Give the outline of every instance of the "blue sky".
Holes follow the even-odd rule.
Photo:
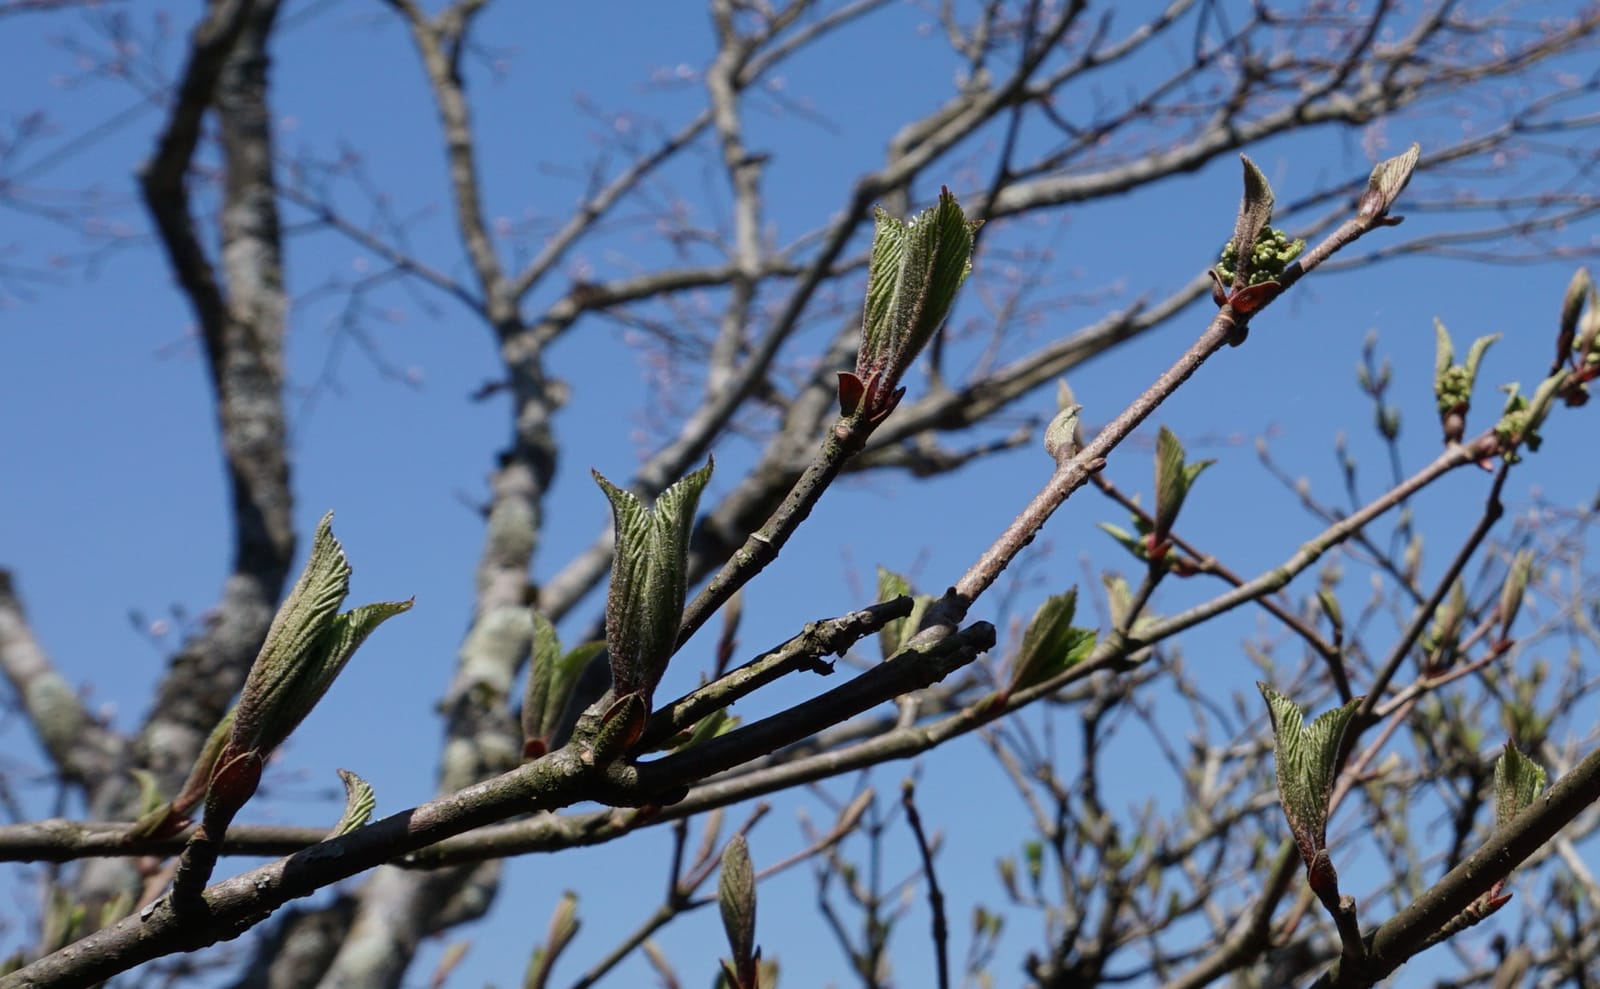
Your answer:
[[[14,570],[36,631],[58,664],[120,728],[137,724],[164,656],[128,619],[205,610],[227,565],[225,503],[208,391],[186,308],[156,251],[137,243],[59,272],[0,310],[0,562]],[[324,232],[290,240],[295,488],[302,535],[330,508],[356,570],[353,601],[417,597],[417,608],[378,633],[292,743],[257,819],[304,823],[336,818],[334,766],[353,768],[375,784],[383,814],[430,797],[440,728],[433,705],[448,676],[469,609],[481,524],[471,507],[508,429],[504,400],[466,397],[497,372],[489,333],[450,299],[389,289],[375,294],[366,328],[399,382],[338,334],[339,303],[314,291],[329,278],[356,278],[373,267],[361,250]],[[1433,318],[1442,318],[1459,340],[1501,331],[1479,401],[1493,408],[1486,386],[1541,374],[1570,261],[1511,268],[1405,257],[1391,265],[1308,279],[1257,324],[1246,347],[1225,351],[1155,417],[1218,460],[1185,510],[1184,533],[1248,575],[1282,560],[1318,528],[1257,465],[1248,439],[1272,430],[1276,456],[1321,496],[1337,501],[1333,436],[1346,430],[1370,495],[1388,474],[1353,376],[1364,335],[1375,329],[1393,366],[1410,467],[1438,449],[1432,401]],[[480,35],[501,72],[471,68],[489,215],[510,224],[568,209],[582,191],[582,166],[601,151],[604,130],[682,122],[702,98],[694,77],[712,50],[708,21],[693,4],[503,4],[485,17]],[[277,44],[274,83],[281,150],[330,159],[348,150],[406,218],[419,254],[464,277],[449,221],[435,121],[407,36],[381,4],[290,2]],[[957,577],[1048,475],[1048,458],[1033,444],[923,488],[891,478],[846,482],[745,603],[744,647],[758,649],[790,636],[803,622],[859,605],[879,563],[936,589]],[[894,5],[783,72],[783,97],[808,100],[827,127],[784,113],[750,113],[751,145],[777,151],[765,181],[779,239],[813,228],[842,203],[853,177],[881,162],[887,133],[951,92],[949,55],[918,5]],[[8,120],[44,108],[56,129],[22,158],[40,190],[100,187],[112,218],[146,237],[131,178],[160,119],[123,80],[85,79],[67,40],[94,37],[83,18],[9,18],[0,32],[0,87]],[[1072,330],[1142,292],[1172,289],[1207,265],[1232,226],[1238,166],[1226,161],[1139,195],[1052,214],[1037,234],[1055,248],[1044,291],[1064,296],[1115,288],[1113,297],[1068,310],[1036,330],[1041,339]],[[555,984],[565,984],[656,905],[670,835],[658,829],[603,848],[515,861],[492,917],[460,934],[475,944],[451,985],[514,984],[562,889],[579,889],[585,928]],[[587,469],[625,478],[651,420],[638,357],[614,327],[591,322],[551,351],[551,369],[573,387],[556,426],[565,451],[534,576],[544,578],[597,534],[609,515]],[[1001,904],[992,862],[1017,848],[1019,802],[971,738],[919,763],[924,817],[946,834],[941,868],[958,933],[975,903]],[[783,962],[786,986],[849,983],[815,916],[807,869],[762,887],[758,940]],[[1085,493],[1052,523],[1029,565],[1017,609],[1122,560],[1092,523],[1124,520],[1116,509]],[[1201,309],[1069,376],[1090,424],[1106,421],[1205,326]],[[1581,447],[1582,417],[1562,414],[1546,429],[1550,451],[1511,481],[1510,503],[1587,504],[1598,480]],[[1286,203],[1327,175],[1362,176],[1370,166],[1358,137],[1322,135],[1249,149]],[[1260,621],[1246,611],[1182,643],[1192,663],[1214,666],[1218,685],[1245,686],[1256,674],[1236,646]],[[1486,489],[1487,477],[1460,477],[1418,501],[1415,513],[1441,548],[1467,530]],[[0,211],[0,243],[29,265],[85,249],[79,236],[25,211]],[[689,984],[706,978],[722,948],[714,911],[702,911],[661,938]],[[661,256],[649,229],[622,228],[568,266],[613,272]],[[781,800],[751,840],[758,869],[797,848],[796,805],[821,820],[817,802]],[[930,984],[920,898],[892,951],[901,985]],[[1035,918],[1015,913],[994,971],[1003,985],[1038,938]],[[1125,489],[1149,491],[1148,443],[1113,460],[1111,475]],[[14,718],[0,726],[8,772],[41,764]],[[1124,808],[1151,795],[1143,766],[1113,780],[1109,800]],[[729,443],[707,500],[729,489],[750,448]],[[689,197],[716,176],[710,159],[669,175]],[[894,765],[873,777],[888,802],[910,765]],[[118,123],[79,151],[61,151],[73,137],[113,119]],[[906,841],[890,842],[889,877],[910,869]],[[1018,414],[1045,415],[1054,399],[1048,390],[1021,403]],[[1563,244],[1595,246],[1594,225],[1561,232]],[[27,915],[20,884],[0,909]],[[419,984],[440,948],[432,944],[412,973]],[[143,32],[157,5],[128,5]],[[970,292],[955,319],[983,318]],[[771,704],[814,685],[780,683]],[[47,813],[43,790],[23,795],[34,813]],[[1387,154],[1413,138],[1393,124]],[[948,180],[959,195],[975,185],[958,173]],[[1460,218],[1415,217],[1444,230]],[[614,984],[641,984],[637,965]],[[581,608],[569,636],[597,613]],[[1508,181],[1538,181],[1508,165]],[[20,939],[0,929],[0,950]]]

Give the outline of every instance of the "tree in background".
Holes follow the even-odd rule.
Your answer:
[[[1226,487],[1188,450],[1208,441],[1157,410],[1175,392],[1205,396],[1213,366],[1316,316],[1318,283],[1354,292],[1371,271],[1322,282],[1334,270],[1434,255],[1512,266],[1592,254],[1599,11],[1569,5],[1172,3],[1143,15],[1082,3],[710,2],[710,54],[652,76],[662,119],[583,103],[606,137],[590,160],[556,146],[514,166],[529,187],[578,175],[582,195],[566,214],[491,210],[481,101],[504,65],[505,5],[212,0],[178,52],[162,49],[163,21],[108,5],[6,4],[0,14],[65,17],[83,78],[110,76],[161,111],[137,184],[152,230],[191,313],[215,402],[232,530],[232,566],[213,605],[173,647],[138,726],[119,729],[55,669],[21,608],[26,572],[0,581],[0,662],[48,766],[46,788],[69,818],[0,827],[7,860],[71,864],[35,871],[40,928],[0,985],[89,985],[140,965],[247,986],[398,986],[424,941],[481,917],[499,897],[507,861],[671,833],[662,901],[597,907],[603,888],[555,896],[548,935],[529,934],[526,986],[597,984],[640,955],[669,987],[703,979],[718,951],[669,958],[658,939],[714,901],[727,929],[723,984],[765,987],[798,954],[761,880],[809,865],[823,922],[838,942],[840,983],[887,987],[921,958],[933,984],[1370,986],[1431,945],[1442,985],[1580,984],[1600,936],[1585,849],[1599,792],[1588,509],[1505,510],[1546,477],[1594,479],[1587,445],[1571,435],[1600,359],[1600,306],[1582,270],[1562,298],[1521,290],[1514,267],[1452,268],[1504,281],[1526,319],[1496,348],[1489,330],[1436,328],[1432,397],[1444,442],[1423,457],[1401,440],[1400,380],[1369,337],[1358,378],[1389,473],[1376,492],[1344,438],[1338,501],[1317,499],[1263,440],[1259,457],[1287,490]],[[312,401],[337,389],[334,353],[355,345],[381,375],[406,380],[375,330],[396,298],[416,311],[481,323],[500,365],[474,397],[509,415],[484,500],[470,623],[441,691],[437,799],[375,821],[372,791],[352,772],[339,825],[235,823],[287,739],[380,621],[372,653],[393,648],[409,601],[341,610],[351,570],[325,519],[296,581],[295,462]],[[404,25],[442,136],[449,243],[372,179],[375,155],[286,143],[273,69],[337,10]],[[959,564],[910,581],[893,560],[849,606],[763,650],[745,646],[762,592],[832,606],[820,583],[784,573],[843,479],[909,475],[900,503],[955,515],[940,486],[980,475],[1008,518]],[[943,75],[885,66],[930,109],[894,124],[875,164],[800,211],[770,176],[834,124],[783,76],[911,46],[945,45]],[[966,738],[982,743],[989,774],[1014,788],[1021,832],[981,862],[950,859],[917,781]],[[102,197],[41,189],[47,117],[18,117],[0,164],[6,206],[80,232],[92,262],[140,240]],[[535,557],[556,536],[555,475],[581,475],[596,457],[568,420],[582,407],[617,445],[642,401],[632,474],[595,474],[613,521],[560,561]],[[1091,487],[1112,549],[1076,590],[1027,551],[1060,506]],[[325,374],[292,382],[286,330],[318,305],[338,310]],[[1128,193],[1159,196],[1193,172],[1166,228],[1113,222]],[[1074,369],[1125,359],[1143,383],[1097,408]],[[830,814],[794,842],[762,819],[773,793]],[[1117,265],[1124,284],[1066,292],[1058,254]],[[1,273],[12,302],[52,290],[22,244]],[[1278,191],[1248,157],[1238,198],[1236,154],[1318,157]],[[1252,532],[1271,498],[1299,500],[1315,529]],[[639,365],[570,349],[602,327],[620,328]],[[854,501],[854,552],[874,553],[883,503]],[[356,275],[297,264],[333,241],[362,252]],[[1206,632],[1246,607],[1262,624],[1222,652]],[[1168,241],[1189,222],[1211,231],[1205,257],[1173,256]],[[1323,368],[1297,361],[1282,375],[1322,392]],[[1265,566],[1237,562],[1260,537],[1277,541]],[[1232,529],[1189,523],[1214,498]],[[443,983],[469,942],[455,939],[434,975]],[[212,947],[249,931],[248,958]],[[993,899],[971,890],[999,858]],[[899,879],[881,866],[896,855],[916,863]],[[1501,934],[1459,933],[1494,915]],[[423,113],[391,97],[383,113]]]

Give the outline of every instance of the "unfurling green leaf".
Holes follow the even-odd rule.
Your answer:
[[[385,602],[359,607],[343,614],[337,613],[347,594],[352,569],[331,529],[331,511],[318,524],[310,556],[298,581],[271,623],[266,639],[241,691],[228,748],[235,753],[255,750],[268,755],[291,733],[324,695],[362,641],[385,620],[410,608],[413,601]]]
[[[909,582],[901,575],[880,566],[878,570],[877,603],[884,603],[903,596],[912,596],[912,609],[906,617],[889,621],[877,632],[882,657],[886,660],[896,654],[920,628],[922,619],[934,600],[930,595],[915,595]]]
[[[605,647],[605,643],[597,641],[583,644],[564,654],[554,625],[542,615],[532,612],[533,630],[529,674],[521,716],[524,738],[524,758],[534,758],[554,747],[568,700],[583,670]]]
[[[543,737],[545,711],[561,653],[561,645],[555,625],[546,617],[536,612],[530,612],[532,631],[529,655],[529,673],[523,700],[521,719],[525,748],[528,742],[539,740],[542,744],[549,741]]]
[[[1364,698],[1356,697],[1341,707],[1324,713],[1307,726],[1299,706],[1264,683],[1257,684],[1268,705],[1276,742],[1275,764],[1280,801],[1303,859],[1309,868],[1326,849],[1326,833],[1333,785],[1339,766],[1339,755],[1346,731]]]
[[[868,355],[887,357],[893,344],[896,327],[892,321],[896,294],[899,289],[907,243],[907,225],[880,207],[874,210],[874,234],[869,257],[868,282],[864,306],[862,340],[857,362]],[[858,362],[858,371],[867,371],[871,365]]]
[[[1513,463],[1520,461],[1518,448],[1524,446],[1531,452],[1537,452],[1542,443],[1542,437],[1538,430],[1548,412],[1556,391],[1567,380],[1565,372],[1559,372],[1544,379],[1531,399],[1519,394],[1519,384],[1512,383],[1501,388],[1508,394],[1501,418],[1494,427],[1494,431],[1501,444],[1505,461]]]
[[[1205,460],[1190,464],[1185,464],[1183,447],[1175,434],[1163,425],[1157,436],[1155,466],[1155,502],[1153,538],[1157,544],[1165,541],[1195,480],[1203,470],[1213,464],[1214,460]]]
[[[583,669],[606,647],[604,642],[588,642],[564,654],[554,625],[542,615],[530,611],[532,626],[529,675],[521,715],[524,738],[524,758],[534,758],[554,747],[568,701]]]
[[[130,829],[130,837],[141,839],[168,837],[181,831],[189,822],[191,813],[204,799],[216,763],[231,736],[236,706],[227,711],[209,736],[178,795],[168,804],[148,809]]]
[[[1102,522],[1096,526],[1109,535],[1139,560],[1148,562],[1150,558],[1148,541],[1145,537],[1151,529],[1142,516],[1134,515],[1133,521],[1138,534],[1132,533],[1113,524]]]
[[[718,902],[735,970],[743,971],[747,965],[753,965],[756,954],[755,949],[756,897],[755,877],[746,839],[737,833],[728,841],[721,858],[718,892]]]
[[[323,517],[315,532],[311,551],[297,582],[273,618],[264,643],[241,691],[240,707],[235,716],[235,735],[253,743],[265,729],[261,721],[282,707],[284,697],[293,693],[321,639],[327,634],[348,592],[351,567],[331,529],[332,512]]]
[[[939,202],[906,223],[879,209],[875,215],[875,233],[870,255],[862,337],[852,389],[853,401],[847,401],[841,380],[841,400],[845,414],[885,415],[894,405],[899,378],[947,318],[958,291],[970,271],[977,222],[968,221],[952,194],[942,189]]]
[[[1285,232],[1270,226],[1274,202],[1273,193],[1264,175],[1247,156],[1241,155],[1244,174],[1244,190],[1232,238],[1225,245],[1213,275],[1213,294],[1217,304],[1231,303],[1238,314],[1247,316],[1259,309],[1275,294],[1275,288],[1264,283],[1279,281],[1290,262],[1300,254],[1305,245],[1303,240],[1289,238]]]
[[[910,596],[912,592],[911,585],[903,576],[879,565],[877,573],[877,591],[876,602],[882,603],[904,596]],[[907,619],[895,619],[885,624],[878,633],[878,637],[882,658],[886,660],[898,652],[902,643],[906,638]]]
[[[1041,606],[1030,621],[1013,662],[1008,693],[1028,688],[1051,678],[1085,659],[1093,649],[1096,638],[1095,630],[1072,627],[1071,622],[1074,616],[1077,592],[1073,589],[1063,594],[1051,596]]]
[[[333,618],[315,656],[316,664],[306,677],[295,682],[294,689],[285,695],[281,719],[276,717],[261,737],[269,743],[268,750],[275,749],[318,703],[356,650],[375,629],[389,618],[409,610],[414,603],[409,600],[398,602],[381,602],[357,607]]]
[[[1235,261],[1231,284],[1235,290],[1251,283],[1254,252],[1258,237],[1267,228],[1272,216],[1275,198],[1266,177],[1249,157],[1240,154],[1243,170],[1244,190],[1236,220],[1234,235],[1230,243]]]
[[[578,896],[569,889],[563,895],[553,913],[545,942],[534,950],[523,981],[523,989],[546,989],[552,969],[556,961],[576,935],[581,926],[577,913]]]
[[[325,840],[330,840],[352,832],[366,825],[370,820],[376,805],[374,789],[368,782],[353,772],[339,768],[337,772],[344,786],[346,795],[346,804],[340,820]]]
[[[728,714],[727,709],[719,709],[697,721],[680,743],[674,746],[674,751],[683,751],[725,734],[738,726],[740,719]]]
[[[1500,758],[1496,761],[1494,777],[1496,824],[1497,829],[1507,827],[1514,818],[1534,802],[1544,789],[1546,781],[1546,771],[1508,741]]]
[[[347,594],[352,569],[331,530],[331,511],[318,524],[309,558],[297,582],[273,619],[262,647],[242,687],[227,741],[215,758],[208,777],[204,818],[210,839],[220,840],[229,820],[254,792],[265,760],[303,720],[326,693],[358,647],[383,621],[412,607],[412,600],[365,605],[342,614],[338,612]]]
[[[714,463],[709,462],[662,492],[653,508],[647,508],[637,496],[613,485],[596,471],[592,474],[611,502],[614,518],[615,546],[606,613],[606,639],[615,695],[639,694],[647,706],[674,650],[687,589],[687,546],[699,497],[710,478]]]
[[[1401,155],[1381,162],[1372,170],[1367,188],[1358,202],[1358,217],[1369,222],[1386,218],[1387,213],[1408,183],[1420,159],[1420,145],[1413,143],[1407,151]],[[1391,218],[1392,222],[1397,222],[1399,218]]]
[[[1509,739],[1494,769],[1495,830],[1501,833],[1512,827],[1516,818],[1536,801],[1544,789],[1547,778],[1544,769],[1519,750]],[[1504,905],[1511,896],[1502,892],[1510,877],[1508,873],[1497,881],[1457,918],[1448,926],[1463,927],[1476,923]],[[1519,696],[1519,701],[1532,699]]]

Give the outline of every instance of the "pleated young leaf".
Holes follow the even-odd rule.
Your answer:
[[[530,661],[530,673],[522,711],[525,758],[535,758],[554,747],[568,701],[583,669],[606,648],[604,641],[586,642],[563,654],[553,625],[535,613],[535,633]]]
[[[879,206],[874,212],[874,235],[869,259],[868,282],[863,315],[863,338],[858,361],[869,355],[887,354],[893,345],[894,327],[890,318],[899,286],[902,262],[908,238],[906,224]],[[857,365],[862,370],[867,370],[865,366]]]
[[[897,379],[946,319],[961,285],[970,273],[975,225],[968,222],[953,195],[942,189],[938,204],[915,218],[907,226],[889,317],[896,343],[890,364],[890,377]]]
[[[606,611],[606,641],[616,696],[639,693],[647,703],[674,650],[687,589],[687,545],[700,495],[712,474],[713,464],[709,460],[704,467],[684,477],[661,494],[653,507],[646,507],[636,495],[615,486],[596,471],[594,476],[612,504],[616,544]]]
[[[558,662],[546,699],[540,727],[540,737],[553,744],[561,723],[564,712],[582,672],[606,647],[604,641],[590,641],[577,646],[565,653]]]
[[[719,709],[697,721],[688,732],[686,737],[679,735],[683,740],[673,746],[673,751],[683,751],[725,734],[738,726],[740,719],[728,714],[727,709]]]
[[[970,271],[977,222],[968,221],[952,194],[943,188],[938,203],[909,221],[900,221],[881,209],[876,212],[874,239],[870,255],[861,345],[854,375],[841,375],[841,398],[844,414],[887,415],[899,397],[894,394],[901,376],[947,318],[959,289]]]
[[[1232,245],[1236,265],[1233,287],[1238,290],[1249,284],[1250,267],[1258,237],[1271,221],[1275,201],[1275,197],[1265,176],[1249,157],[1241,154],[1244,190],[1237,216]]]
[[[254,748],[268,754],[292,732],[321,698],[357,648],[372,631],[386,619],[409,609],[413,601],[386,602],[363,606],[341,615],[338,610],[347,595],[352,568],[331,529],[332,512],[324,516],[315,532],[311,554],[295,586],[275,616],[263,646],[245,681],[235,715],[230,745],[236,752]]]
[[[1113,524],[1105,522],[1096,523],[1097,527],[1109,535],[1137,559],[1148,562],[1149,558],[1149,548],[1147,540],[1142,537]],[[1136,526],[1140,519],[1136,515],[1135,520]]]
[[[879,565],[877,573],[877,589],[876,602],[881,603],[911,594],[911,585],[903,576]],[[906,635],[907,619],[895,619],[885,624],[879,631],[877,635],[882,656],[886,660],[898,652]]]
[[[376,805],[375,792],[372,786],[356,773],[340,768],[338,774],[346,791],[346,804],[340,820],[325,840],[330,840],[352,832],[366,825],[371,818]]]
[[[299,578],[274,617],[262,647],[246,678],[235,719],[233,739],[248,743],[241,748],[251,748],[261,732],[265,718],[279,706],[305,668],[305,660],[329,628],[348,592],[351,567],[331,530],[332,512],[322,518],[314,534],[312,549]]]
[[[1186,465],[1184,450],[1176,435],[1163,425],[1157,436],[1155,467],[1156,499],[1153,535],[1157,542],[1165,540],[1195,480],[1201,472],[1216,461],[1208,459]]]
[[[261,736],[268,751],[276,749],[313,709],[325,694],[358,648],[373,631],[387,619],[411,609],[413,600],[396,602],[381,602],[360,606],[333,618],[324,637],[310,654],[304,675],[293,680]]]
[[[1496,828],[1506,827],[1516,816],[1533,803],[1544,789],[1547,777],[1544,769],[1508,741],[1501,756],[1496,762],[1494,775]]]
[[[545,707],[555,675],[557,663],[561,654],[561,644],[554,624],[543,615],[532,612],[533,632],[530,647],[529,672],[521,714],[524,741],[540,739]]]
[[[265,642],[246,679],[233,715],[231,732],[210,773],[206,801],[207,831],[219,831],[254,791],[264,762],[320,701],[357,648],[380,623],[412,607],[412,600],[364,605],[342,615],[338,611],[347,594],[352,568],[331,530],[332,512],[322,518],[315,532],[312,549],[302,573],[271,624]]]
[[[755,955],[756,888],[753,867],[746,840],[743,835],[735,834],[726,845],[721,860],[718,889],[718,903],[736,972],[754,964]]]
[[[1305,862],[1309,865],[1326,846],[1326,831],[1330,810],[1329,806],[1338,765],[1338,758],[1346,730],[1364,698],[1357,697],[1340,707],[1324,713],[1307,726],[1299,706],[1264,683],[1257,684],[1268,705],[1276,742],[1275,763],[1280,802]]]
[[[914,595],[912,587],[904,577],[880,566],[878,570],[877,603],[883,603],[902,596],[912,596],[912,610],[906,617],[893,620],[885,624],[878,634],[882,658],[886,660],[900,651],[909,639],[920,629],[922,620],[933,601],[931,595]]]
[[[1358,202],[1358,216],[1368,220],[1384,217],[1408,183],[1420,159],[1420,146],[1414,142],[1403,154],[1379,163],[1370,174],[1367,188]]]
[[[166,837],[179,832],[189,823],[189,816],[205,797],[214,768],[231,735],[236,706],[230,708],[210,734],[178,795],[168,803],[150,807],[130,829],[130,836],[137,839]],[[150,789],[155,786],[153,775],[145,774],[141,778],[141,785],[148,777]]]
[[[1075,613],[1077,592],[1075,588],[1065,593],[1052,596],[1045,601],[1034,615],[1025,631],[1013,664],[1008,692],[1015,692],[1045,681],[1085,659],[1093,649],[1096,639],[1095,630],[1073,627],[1071,623]]]

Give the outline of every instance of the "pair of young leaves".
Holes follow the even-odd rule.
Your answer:
[[[310,554],[298,580],[276,614],[234,706],[213,731],[179,795],[168,804],[151,808],[135,826],[134,835],[159,837],[182,830],[195,806],[205,801],[203,824],[212,841],[220,840],[230,821],[256,791],[265,763],[325,695],[358,647],[383,621],[412,607],[413,600],[374,603],[339,612],[348,594],[352,567],[333,532],[331,511],[317,525]],[[342,772],[350,797],[341,830],[358,826],[371,811],[371,792],[359,778]],[[147,783],[147,805],[152,787]]]
[[[1365,699],[1359,696],[1339,707],[1324,713],[1307,725],[1300,706],[1262,682],[1257,685],[1267,704],[1276,742],[1275,759],[1276,779],[1281,805],[1315,891],[1326,900],[1337,895],[1337,877],[1327,853],[1327,825],[1332,812],[1331,802],[1347,734]],[[1508,741],[1495,766],[1493,786],[1497,830],[1505,828],[1544,791],[1546,772]],[[1505,879],[1484,895],[1484,908],[1491,911],[1504,903],[1499,893]]]

